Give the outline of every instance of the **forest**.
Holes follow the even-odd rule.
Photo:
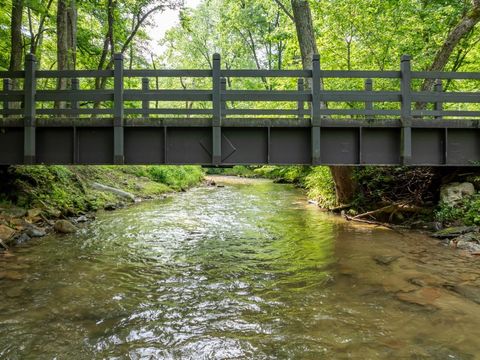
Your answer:
[[[401,55],[410,54],[414,70],[478,71],[480,0],[453,1],[449,0],[384,1],[284,0],[204,0],[191,9],[180,0],[134,1],[2,0],[0,20],[0,70],[22,70],[26,54],[35,54],[39,69],[79,70],[86,69],[112,69],[114,54],[123,53],[127,69],[210,69],[214,52],[221,54],[223,69],[310,69],[313,54],[321,54],[321,69],[350,70],[398,70]],[[441,186],[445,181],[466,180],[458,177],[459,169],[357,168],[343,166],[321,167],[266,167],[255,169],[254,174],[291,181],[307,188],[311,197],[324,207],[351,211],[353,215],[367,211],[392,206],[386,215],[391,219],[391,209],[399,213],[426,206],[431,209],[438,202]],[[291,80],[262,78],[258,79],[227,79],[227,88],[270,89],[287,89],[292,86]],[[156,88],[172,88],[187,89],[209,87],[204,79],[156,79]],[[160,40],[152,38],[152,33],[170,10],[177,10],[179,20]],[[324,89],[356,89],[364,85],[357,80],[335,79],[322,81]],[[449,81],[443,83],[444,89],[471,91],[478,89],[475,81]],[[468,209],[436,209],[447,220],[474,211],[476,202],[470,199]],[[100,89],[111,86],[105,78],[97,78],[93,81],[82,82],[81,87]],[[41,87],[64,89],[70,86],[68,78],[54,82],[45,80]],[[429,79],[414,84],[418,89],[431,90],[435,83]],[[396,85],[386,80],[374,83],[375,90],[388,89]],[[206,104],[188,102],[174,106],[201,107]],[[130,86],[141,86],[140,79],[132,79]],[[240,169],[229,172],[250,173],[252,169]],[[468,172],[470,181],[476,182],[475,173]],[[344,108],[354,108],[357,104],[343,103]],[[408,191],[402,184],[409,182]],[[94,102],[95,107],[105,106]],[[13,88],[22,86],[14,83]]]

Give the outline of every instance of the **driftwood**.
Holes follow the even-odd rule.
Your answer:
[[[376,215],[382,213],[386,213],[390,214],[390,220],[394,214],[399,212],[418,213],[423,213],[427,211],[427,210],[421,207],[414,205],[403,203],[395,203],[380,208],[357,215],[351,218],[357,220],[365,217],[370,216]]]
[[[346,220],[351,221],[363,223],[371,225],[381,226],[384,227],[394,230],[396,230],[394,226],[390,224],[385,223],[372,220],[368,220],[354,217],[349,216],[344,213],[343,216]]]

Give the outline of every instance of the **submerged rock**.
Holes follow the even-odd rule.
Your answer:
[[[377,255],[373,257],[373,258],[376,263],[380,265],[387,266],[389,265],[399,258],[401,257],[399,256],[387,256]]]
[[[447,285],[444,287],[478,304],[480,304],[480,288],[478,287],[473,286],[469,285]]]
[[[457,204],[463,200],[464,198],[475,194],[475,189],[473,184],[468,182],[461,183],[456,182],[441,186],[440,196],[441,202],[452,206]]]
[[[73,233],[77,231],[77,229],[73,224],[66,220],[57,220],[54,225],[54,230],[60,233],[68,234],[69,233]]]

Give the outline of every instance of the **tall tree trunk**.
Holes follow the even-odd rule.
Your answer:
[[[12,0],[11,25],[11,42],[10,59],[9,70],[13,71],[22,70],[22,57],[23,53],[22,40],[22,28],[23,6],[24,8],[23,0]],[[14,80],[13,84],[13,88],[16,89],[18,88],[18,80]]]
[[[58,0],[57,7],[57,66],[58,70],[71,70],[75,69],[76,55],[76,13],[75,0]],[[57,88],[61,90],[67,89],[69,86],[69,82],[68,78],[58,78]],[[57,108],[65,108],[65,102],[57,102]]]
[[[318,49],[315,37],[311,11],[308,0],[291,0],[293,14],[302,60],[303,69],[312,69],[312,59],[313,55],[318,53]],[[331,166],[330,169],[335,185],[337,203],[342,204],[346,204],[350,202],[354,196],[357,189],[357,184],[353,178],[354,168],[346,166]],[[320,87],[323,89],[323,82]],[[321,106],[326,107],[326,103]]]

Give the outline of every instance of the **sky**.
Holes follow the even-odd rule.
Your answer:
[[[151,45],[153,53],[159,54],[162,50],[158,43],[163,37],[167,30],[173,27],[179,23],[179,10],[167,10],[167,11],[160,13],[155,14],[154,19],[155,26],[149,29],[149,34],[152,39]],[[186,7],[194,8],[198,6],[202,0],[184,0]]]

